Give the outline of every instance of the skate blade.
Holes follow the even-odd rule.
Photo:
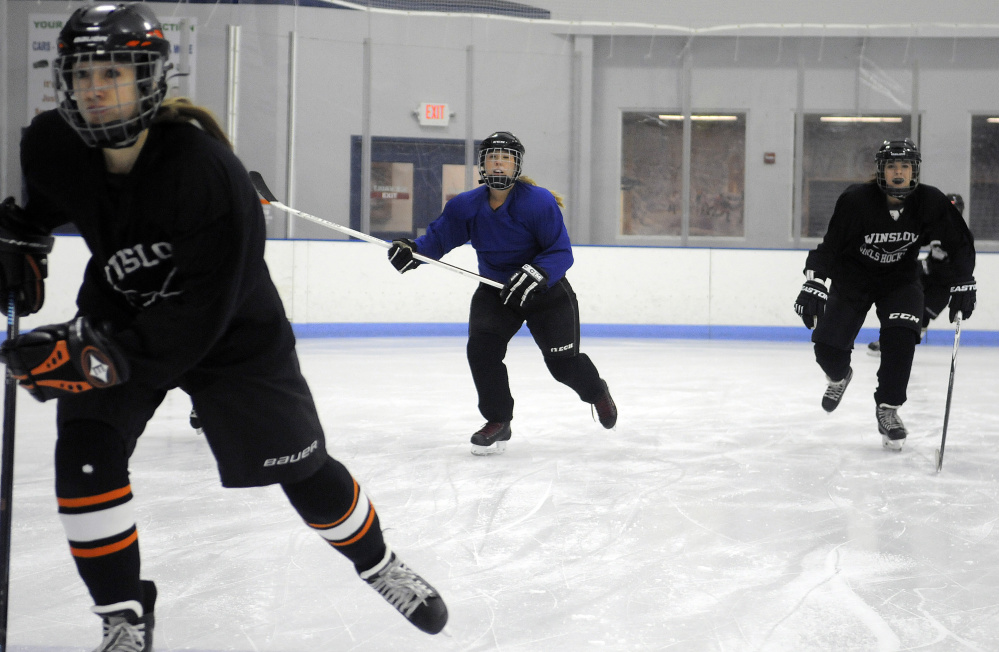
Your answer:
[[[882,435],[883,447],[888,450],[895,451],[901,451],[904,443],[906,439],[897,439],[895,440],[891,439],[886,435]]]
[[[474,444],[471,445],[471,454],[479,456],[485,456],[503,453],[506,449],[507,441],[499,441],[489,446],[482,446]]]

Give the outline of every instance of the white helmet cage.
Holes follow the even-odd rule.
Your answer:
[[[58,111],[63,118],[81,137],[89,147],[123,148],[134,144],[142,133],[152,122],[166,94],[165,74],[163,57],[159,53],[133,51],[102,54],[86,52],[65,55],[57,58],[54,68],[55,87],[59,100]],[[123,116],[135,111],[129,118],[101,123],[88,123],[78,105],[73,84],[73,69],[80,64],[90,64],[98,62],[109,62],[116,65],[131,66],[135,71],[136,97],[135,108],[125,106],[120,100],[117,106]],[[117,94],[115,81],[95,80],[93,90]]]
[[[521,175],[523,159],[525,148],[516,136],[509,132],[502,131],[493,133],[480,143],[478,158],[478,165],[480,177],[480,183],[485,183],[488,187],[498,190],[505,190],[513,186]],[[513,176],[491,174],[485,166],[487,155],[494,152],[501,152],[512,156],[515,164]]]

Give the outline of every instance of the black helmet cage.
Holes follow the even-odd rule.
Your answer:
[[[121,148],[135,144],[143,130],[148,128],[166,95],[166,62],[169,56],[170,45],[163,35],[161,25],[151,10],[143,3],[94,5],[78,9],[69,19],[60,33],[58,41],[58,54],[53,70],[55,86],[59,102],[58,111],[65,121],[76,131],[87,145],[93,147]],[[124,119],[92,124],[86,120],[77,103],[73,75],[75,66],[94,62],[110,62],[117,65],[134,67],[137,105],[133,116]],[[103,87],[106,92],[117,92],[114,80]],[[98,84],[95,90],[103,88]]]
[[[921,156],[917,147],[911,139],[907,138],[903,140],[885,140],[876,154],[876,180],[878,185],[888,196],[903,199],[913,192],[919,182],[919,165],[921,161]],[[885,166],[888,161],[899,161],[901,160],[908,161],[912,169],[911,179],[908,187],[901,188],[888,185],[885,176]]]
[[[509,132],[502,131],[493,133],[480,143],[478,158],[478,165],[481,183],[485,183],[488,187],[498,190],[505,190],[513,186],[521,175],[523,159],[525,148],[516,136]],[[488,174],[485,164],[487,155],[493,152],[500,152],[509,154],[514,158],[515,168],[513,176]]]

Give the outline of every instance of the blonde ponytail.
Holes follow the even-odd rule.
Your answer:
[[[232,148],[227,136],[212,112],[208,109],[194,104],[188,97],[172,97],[164,100],[153,120],[153,124],[164,122],[195,122],[208,134]]]
[[[556,200],[559,207],[565,210],[565,204],[564,199],[562,195],[556,192],[549,189],[549,192],[553,195]],[[538,186],[538,183],[532,178],[523,174],[517,179],[533,186]]]

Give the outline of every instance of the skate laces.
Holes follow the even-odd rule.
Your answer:
[[[103,639],[100,646],[93,652],[143,652],[145,645],[145,624],[141,622],[134,624],[124,615],[113,614],[103,617]]]
[[[418,606],[425,603],[428,597],[432,597],[435,593],[431,587],[423,581],[421,577],[407,567],[393,553],[393,557],[385,568],[373,577],[367,580],[370,586],[375,590],[388,602],[406,617],[410,617]]]
[[[829,378],[827,388],[824,394],[825,397],[838,402],[844,393],[850,378],[848,376],[839,381],[833,381]]]
[[[479,435],[487,439],[491,439],[501,434],[506,427],[506,422],[487,422],[474,434]]]
[[[890,432],[900,430],[904,431],[904,426],[897,414],[898,406],[878,405],[877,415],[879,423],[884,430]]]

